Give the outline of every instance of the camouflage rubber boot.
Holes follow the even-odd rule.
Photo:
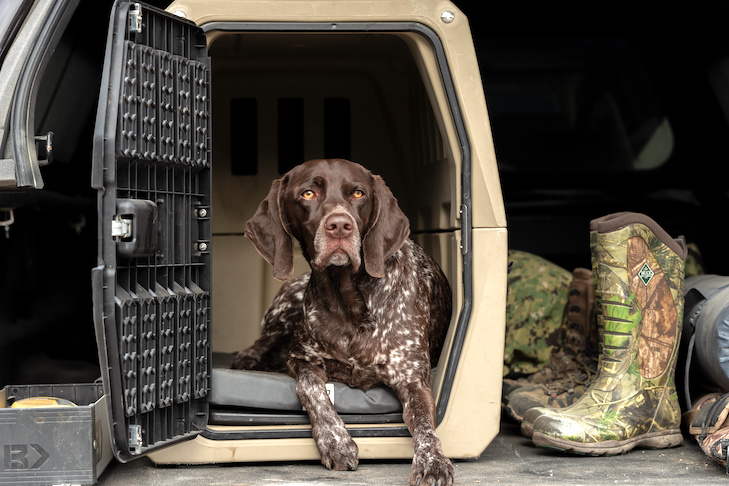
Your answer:
[[[612,455],[625,452],[635,447],[664,448],[681,444],[683,439],[680,429],[680,410],[674,380],[675,367],[682,324],[686,246],[683,237],[673,239],[649,217],[635,213],[622,213],[598,219],[594,257],[597,267],[596,298],[602,307],[598,315],[603,337],[602,354],[598,367],[598,376],[581,398],[570,407],[538,416],[533,425],[533,442],[539,446],[583,454],[598,455]]]
[[[569,287],[565,314],[566,318],[562,328],[562,345],[552,356],[549,365],[531,376],[524,385],[510,393],[506,399],[505,411],[517,421],[521,421],[525,412],[534,407],[564,407],[574,402],[582,395],[590,378],[594,376],[596,370],[597,350],[597,338],[595,316],[594,282],[592,272],[583,268],[576,268],[573,273]]]

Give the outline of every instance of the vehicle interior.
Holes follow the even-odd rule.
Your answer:
[[[494,18],[481,16],[475,2],[456,2],[470,18],[485,90],[507,214],[510,247],[542,256],[567,269],[589,265],[588,221],[612,212],[627,210],[647,213],[673,235],[683,234],[698,250],[707,273],[729,274],[721,228],[729,201],[725,181],[729,103],[727,50],[704,11],[692,19],[709,25],[703,35],[690,38],[675,36],[668,27],[643,32],[647,12],[637,12],[615,31],[611,13],[596,24],[572,30],[555,18],[548,24],[523,22],[518,30],[490,26]],[[414,101],[427,97],[403,39],[385,35],[374,42],[355,36],[344,38],[338,49],[361,57],[337,62],[321,57],[317,37],[268,39],[263,51],[231,34],[211,44],[214,78],[215,158],[226,161],[214,174],[215,208],[222,217],[214,219],[214,278],[229,279],[227,287],[245,290],[218,296],[222,323],[213,337],[214,351],[228,354],[253,342],[259,319],[277,288],[265,262],[250,264],[265,283],[246,290],[243,273],[222,270],[259,257],[242,239],[242,224],[268,190],[268,183],[297,161],[332,154],[373,161],[371,169],[385,177],[413,222],[414,233],[441,262],[452,281],[457,278],[448,258],[455,249],[436,235],[454,230],[456,184],[443,140],[432,136],[439,121]],[[90,271],[97,262],[97,194],[90,184],[92,141],[110,2],[82,0],[46,70],[35,106],[36,133],[55,132],[54,163],[42,168],[44,190],[0,192],[0,222],[14,220],[0,228],[0,384],[92,382],[100,376],[92,316]],[[284,98],[276,93],[291,74],[284,69],[263,71],[270,59],[284,56],[289,65],[306,64],[311,69],[331,69],[341,76],[322,86],[303,74]],[[268,135],[252,140],[251,117],[257,114]],[[245,325],[224,324],[225,316],[244,316]],[[385,95],[380,92],[384,77],[397,87]],[[250,79],[246,90],[235,84],[241,76]],[[390,119],[390,125],[363,123],[373,119]],[[238,60],[243,52],[253,61],[246,66]],[[370,74],[351,81],[364,70]],[[163,8],[165,2],[149,2]]]

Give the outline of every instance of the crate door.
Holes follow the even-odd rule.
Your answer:
[[[204,34],[194,24],[140,3],[117,1],[112,10],[95,132],[92,185],[99,190],[99,264],[93,271],[95,325],[105,391],[110,397],[114,446],[118,460],[124,462],[198,433],[207,424],[207,402],[211,365],[210,327],[211,247],[210,71]]]

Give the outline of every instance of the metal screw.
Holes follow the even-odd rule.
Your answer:
[[[448,10],[446,10],[442,12],[440,17],[442,21],[446,24],[449,24],[453,22],[455,18],[455,16],[453,12]]]
[[[205,242],[201,242],[197,244],[199,252],[200,251],[204,251],[203,252],[207,250],[207,245]]]
[[[204,208],[202,208],[197,210],[198,217],[199,217],[203,218],[207,216],[207,210]]]

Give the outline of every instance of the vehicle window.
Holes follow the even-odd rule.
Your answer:
[[[13,38],[18,29],[22,23],[22,21],[32,5],[32,0],[2,0],[0,3],[0,65],[1,65]]]
[[[650,170],[661,166],[669,157],[674,144],[670,126],[660,107],[636,54],[626,42],[608,39],[592,40],[573,39],[569,40],[489,40],[478,50],[499,166],[505,171],[522,169],[560,171]]]

